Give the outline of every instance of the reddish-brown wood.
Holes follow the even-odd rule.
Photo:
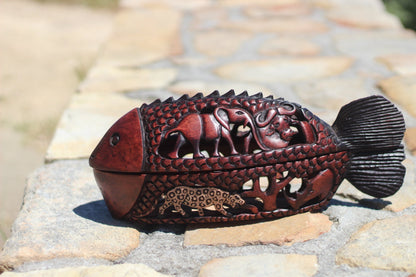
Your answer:
[[[200,93],[191,98],[186,95],[176,100],[157,101],[129,112],[110,128],[90,157],[90,162],[107,205],[114,217],[149,223],[177,223],[239,221],[280,217],[308,211],[318,210],[327,204],[344,178],[348,179],[360,190],[376,197],[383,197],[393,194],[400,188],[405,173],[401,162],[404,158],[403,148],[400,144],[404,131],[404,122],[401,114],[386,98],[374,96],[354,101],[341,109],[340,114],[332,127],[301,106],[281,99],[265,98],[260,94],[249,96],[245,93],[236,96],[232,91],[222,96],[215,92],[205,98]],[[301,180],[302,185],[294,190],[292,183],[296,179]]]

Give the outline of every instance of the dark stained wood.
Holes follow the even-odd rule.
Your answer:
[[[94,169],[96,179],[109,209],[115,217],[133,221],[149,223],[202,223],[267,219],[292,215],[300,212],[317,211],[327,204],[344,178],[355,181],[353,185],[371,195],[390,195],[398,190],[405,174],[401,162],[404,158],[403,149],[400,145],[404,130],[404,122],[401,114],[388,100],[378,95],[354,101],[343,108],[333,128],[298,104],[260,94],[249,96],[245,93],[236,95],[231,91],[221,96],[217,91],[205,97],[200,94],[190,97],[186,95],[176,100],[171,98],[163,102],[159,100],[129,112],[110,128],[90,157],[90,164]],[[363,108],[375,111],[363,118],[359,114]],[[301,180],[301,187],[294,189],[293,183],[297,179]],[[385,118],[391,123],[392,113],[396,124],[384,124]],[[389,173],[395,181],[391,184],[385,177]],[[368,138],[371,151],[367,149],[363,138]],[[372,176],[375,167],[381,173]],[[373,134],[371,130],[377,130],[377,138]],[[382,163],[388,163],[389,167],[383,167]]]

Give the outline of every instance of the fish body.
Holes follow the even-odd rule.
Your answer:
[[[222,96],[217,91],[207,96],[200,94],[190,97],[186,95],[176,100],[170,98],[163,102],[159,100],[128,112],[110,128],[91,155],[90,164],[94,169],[95,178],[113,217],[144,223],[193,223],[241,221],[284,217],[298,213],[318,210],[326,206],[345,177],[358,189],[374,197],[385,197],[393,194],[400,188],[406,171],[401,163],[404,158],[404,151],[401,142],[405,130],[403,116],[394,105],[382,96],[372,96],[354,101],[342,108],[332,127],[304,108],[281,98],[265,97],[261,94],[250,96],[245,92],[236,96],[232,90]],[[228,205],[228,198],[239,199],[238,204]]]

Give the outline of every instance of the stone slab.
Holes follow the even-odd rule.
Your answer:
[[[252,82],[260,82],[273,83],[280,82],[287,83],[300,81],[313,80],[320,78],[339,75],[346,70],[352,65],[353,61],[350,57],[335,56],[333,57],[319,57],[297,58],[292,59],[288,58],[265,60],[245,61],[230,63],[216,69],[215,72],[220,76],[227,79],[234,80]]]
[[[173,81],[177,74],[177,70],[173,68],[148,69],[144,68],[124,68],[109,66],[97,66],[92,68],[88,74],[87,78],[83,81],[78,90],[82,93],[94,92],[97,93],[126,92],[147,89],[162,89]]]
[[[345,7],[345,6],[341,9],[334,9],[328,13],[328,18],[333,21],[339,24],[349,27],[361,28],[366,29],[400,29],[402,26],[399,19],[395,16],[383,11],[376,11],[373,9],[358,9],[352,6]]]
[[[322,234],[327,232],[331,229],[332,223],[326,215],[306,213],[271,221],[246,224],[214,225],[206,227],[197,225],[188,228],[185,233],[184,246],[199,245],[210,245],[225,244],[231,246],[238,246],[252,244],[267,244],[290,245],[296,242],[301,242],[316,238]]]
[[[182,1],[160,0],[156,1],[152,0],[120,0],[118,6],[123,8],[130,9],[139,9],[148,8],[161,7],[184,10],[191,10],[200,9],[209,6],[210,2],[209,0]]]
[[[385,94],[392,100],[396,103],[405,108],[407,112],[413,116],[416,116],[416,75],[411,75],[407,76],[397,76],[391,77],[387,79],[381,80],[378,85]]]
[[[304,2],[300,3],[295,1],[292,3],[282,4],[281,1],[274,1],[275,5],[270,7],[266,6],[249,6],[244,8],[244,12],[247,16],[255,18],[274,17],[296,17],[294,16],[300,17],[309,15],[312,11],[312,7]]]
[[[307,103],[323,110],[333,110],[338,112],[342,106],[347,104],[352,101],[360,98],[370,96],[365,84],[365,80],[357,77],[353,78],[339,78],[335,77],[333,78],[329,78],[323,79],[318,82],[307,82],[294,84],[294,90],[300,98],[303,103]],[[334,122],[335,118],[332,119]]]
[[[7,240],[3,250],[0,255],[0,265],[6,268],[14,268],[25,262],[30,262],[61,258],[94,258],[110,260],[117,260],[127,255],[139,245],[139,231],[128,224],[113,219],[108,211],[86,160],[79,160],[75,161],[59,161],[39,168],[29,179],[22,209],[13,226],[12,236]]]
[[[411,151],[413,155],[416,155],[416,127],[409,127],[411,128],[407,128],[404,139],[406,143],[407,148]]]
[[[309,40],[297,37],[277,37],[270,39],[263,43],[259,48],[259,53],[263,55],[272,56],[286,55],[297,56],[313,56],[317,55],[320,51],[320,47],[315,43]]]
[[[181,16],[180,12],[173,9],[163,8],[154,8],[152,9],[125,9],[117,13],[114,24],[114,31],[110,39],[107,43],[96,64],[102,64],[116,66],[139,66],[164,59],[182,52],[182,46],[179,39],[179,29],[181,21]]]
[[[362,30],[356,29],[358,30],[351,30],[337,33],[333,35],[334,46],[340,53],[365,60],[372,59],[382,55],[401,54],[414,54],[416,47],[416,39],[415,35],[412,31],[398,30],[384,30],[376,31]]]
[[[252,35],[246,32],[233,31],[217,30],[209,30],[211,31],[200,32],[195,34],[194,43],[196,49],[201,53],[208,56],[212,57],[227,56],[231,55],[241,47],[243,43],[245,43],[250,39]]]
[[[238,0],[224,0],[220,2],[220,4],[226,6],[249,6],[247,7],[254,6],[263,6],[274,7],[290,5],[296,4],[300,2],[299,0],[281,0],[277,1],[271,0],[260,0],[253,2],[254,1]]]
[[[250,20],[240,21],[223,21],[220,25],[221,28],[233,30],[237,30],[255,33],[266,33],[289,34],[294,34],[292,33],[301,34],[319,34],[328,31],[328,27],[324,24],[318,21],[311,19],[307,18],[292,18],[282,18],[262,19],[255,18]]]
[[[93,150],[107,130],[122,116],[133,108],[138,107],[143,103],[138,100],[128,98],[122,94],[116,93],[80,93],[73,96],[70,106],[63,114],[57,128],[46,154],[46,160],[51,161],[61,159],[68,159],[87,158]]]
[[[44,270],[40,270],[28,272],[18,273],[11,272],[7,272],[2,275],[5,277],[73,277],[92,277],[96,276],[105,277],[123,277],[127,276],[146,277],[157,277],[172,276],[159,273],[151,268],[143,264],[118,264],[120,265],[104,266],[79,267],[71,268],[67,268]]]
[[[292,276],[301,277],[312,276],[316,274],[318,269],[317,257],[313,255],[286,254],[265,254],[261,255],[241,256],[235,256],[211,260],[200,269],[199,277],[234,276],[245,276],[249,277],[254,276]]]
[[[404,215],[402,216],[374,221],[365,225],[352,235],[348,243],[338,251],[336,258],[337,264],[347,264],[354,267],[367,267],[377,269],[406,271],[407,272],[416,273],[416,250],[416,215]]]
[[[384,64],[391,70],[398,74],[403,75],[416,75],[416,53],[412,54],[398,54],[384,55],[379,57],[378,56],[376,60]]]

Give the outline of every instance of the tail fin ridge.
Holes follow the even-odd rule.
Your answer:
[[[350,165],[346,177],[356,188],[365,193],[375,197],[386,197],[394,194],[401,187],[405,173],[405,168],[401,163],[405,158],[403,146],[401,144],[405,129],[403,116],[399,110],[390,102],[382,96],[371,96],[366,98],[356,100],[342,107],[333,125],[335,131],[341,140],[352,153],[350,161]]]

